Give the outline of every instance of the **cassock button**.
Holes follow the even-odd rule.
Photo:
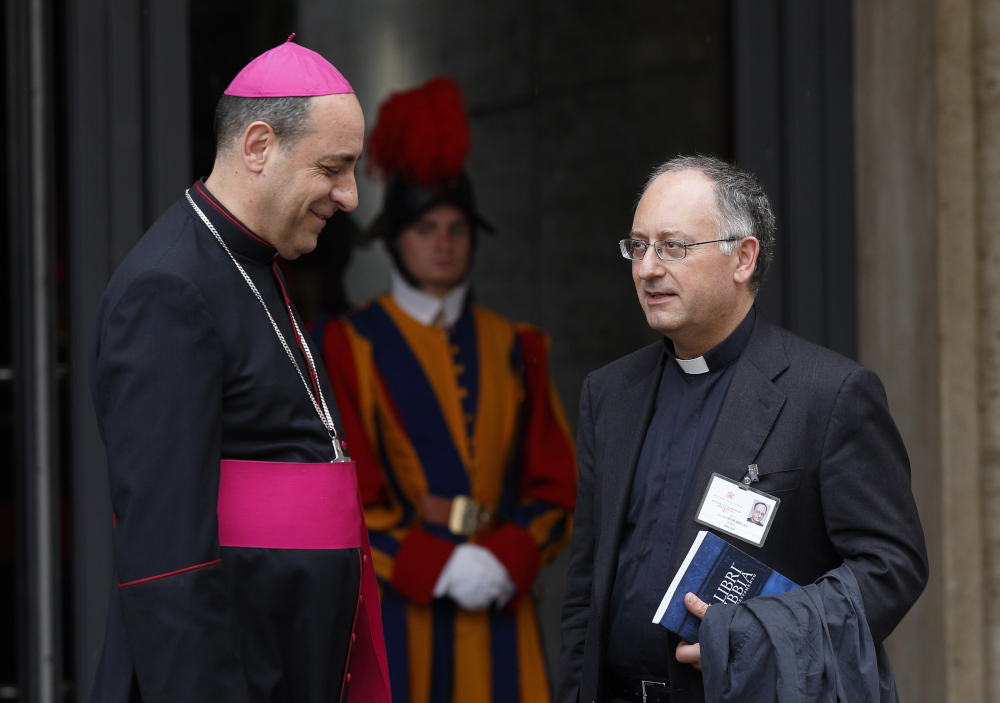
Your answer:
[[[355,641],[355,635],[356,634],[352,633],[351,638],[351,643],[353,644]]]
[[[351,675],[349,672],[346,676],[346,681],[349,682],[351,677]]]
[[[363,595],[359,595],[359,599],[358,602],[359,604],[363,602]]]
[[[362,558],[363,563],[366,563],[367,561],[367,554],[363,555],[363,560]]]

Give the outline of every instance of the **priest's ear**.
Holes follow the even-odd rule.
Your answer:
[[[258,174],[262,172],[265,164],[272,154],[278,147],[276,134],[270,125],[262,121],[256,121],[249,125],[245,131],[241,143],[240,154],[245,165],[253,173]]]
[[[758,240],[754,237],[746,237],[738,241],[735,252],[735,267],[733,275],[734,281],[738,284],[747,284],[751,279],[755,269],[760,250],[760,245]]]

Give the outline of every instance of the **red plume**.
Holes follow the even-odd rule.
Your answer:
[[[417,89],[392,94],[379,109],[376,125],[368,140],[368,175],[377,172],[385,181],[395,170],[406,180],[431,188],[457,178],[463,169],[465,159],[471,148],[469,128],[460,87],[454,80],[439,75]]]

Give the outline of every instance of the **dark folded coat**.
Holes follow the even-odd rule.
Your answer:
[[[836,703],[841,700],[856,703],[899,703],[894,680],[883,645],[875,646],[867,623],[860,589],[852,570],[845,564],[825,575],[814,584],[779,595],[754,598],[739,605],[718,604],[709,608],[699,631],[706,703]]]

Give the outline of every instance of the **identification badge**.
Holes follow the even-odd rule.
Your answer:
[[[710,482],[697,513],[696,520],[700,524],[715,528],[739,539],[759,547],[763,545],[780,503],[780,499],[713,472]],[[753,466],[753,474],[756,479],[756,466]]]

